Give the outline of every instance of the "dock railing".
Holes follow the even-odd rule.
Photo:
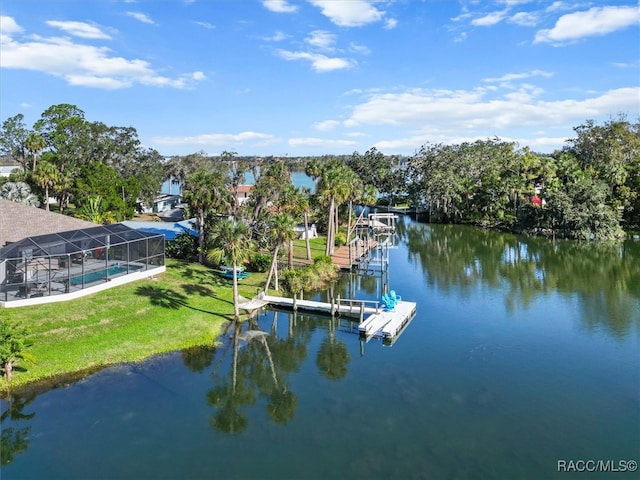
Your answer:
[[[376,315],[380,310],[380,302],[376,300],[343,299],[336,297],[332,303],[332,315],[336,313],[348,313],[353,315],[355,312],[359,312],[359,323],[363,322],[364,319],[365,309],[368,306],[375,309]],[[348,307],[347,311],[344,307]]]

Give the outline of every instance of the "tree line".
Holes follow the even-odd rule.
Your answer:
[[[450,223],[470,223],[512,231],[580,239],[619,239],[625,230],[639,230],[640,223],[640,123],[633,124],[621,117],[598,125],[591,121],[574,128],[577,137],[567,140],[565,147],[549,155],[536,154],[527,148],[519,149],[515,143],[494,139],[456,145],[426,144],[409,161],[405,171],[407,188],[405,193],[412,203],[426,212],[431,221]]]
[[[248,222],[257,244],[263,244],[268,225],[264,215],[275,212],[299,219],[313,219],[329,239],[326,254],[331,254],[336,243],[348,241],[352,233],[352,205],[362,203],[404,204],[426,214],[431,222],[468,223],[511,231],[579,239],[608,239],[621,237],[623,231],[640,229],[640,125],[621,116],[599,125],[590,120],[574,129],[576,136],[568,140],[565,147],[546,156],[498,138],[449,145],[425,143],[410,157],[384,155],[374,147],[363,154],[313,157],[242,157],[230,151],[214,157],[201,152],[166,159],[155,150],[143,148],[133,127],[116,127],[86,120],[83,111],[74,105],[64,104],[49,107],[29,130],[21,113],[4,121],[0,135],[0,151],[22,165],[22,171],[9,178],[11,185],[0,185],[3,197],[27,197],[31,189],[33,203],[53,197],[61,214],[72,204],[76,215],[101,223],[130,218],[141,201],[150,204],[167,178],[183,186],[185,197],[200,231],[205,232],[206,215],[211,212],[239,215]],[[303,170],[316,181],[316,194],[292,191],[290,171]],[[247,173],[251,173],[256,183],[249,202],[240,209],[236,195]],[[200,259],[205,260],[206,234],[201,236]]]

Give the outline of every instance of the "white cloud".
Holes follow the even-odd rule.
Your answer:
[[[336,39],[336,35],[326,31],[322,30],[315,30],[310,33],[305,40],[305,42],[317,48],[325,50],[329,50],[333,49],[333,45]]]
[[[640,9],[636,6],[609,6],[605,7],[594,7],[589,10],[567,14],[560,17],[553,28],[538,31],[535,37],[534,43],[550,43],[559,44],[577,40],[586,37],[606,34],[637,24],[640,18]]]
[[[267,37],[263,37],[263,40],[268,41],[275,42],[279,42],[284,40],[289,37],[284,32],[280,31],[276,31],[273,36]]]
[[[6,16],[0,16],[0,36],[9,36],[13,34],[21,33],[23,30],[15,21],[12,17]]]
[[[161,145],[174,146],[220,147],[239,146],[244,144],[251,143],[258,145],[267,145],[272,143],[277,139],[272,135],[250,131],[247,131],[234,134],[222,133],[204,134],[192,136],[170,137],[156,137],[152,138],[153,142]]]
[[[510,7],[512,6],[524,4],[531,3],[532,0],[500,0],[499,4],[500,3],[504,4]]]
[[[330,57],[320,54],[305,52],[295,52],[284,50],[278,50],[276,53],[282,58],[289,61],[298,60],[306,60],[311,62],[313,69],[318,72],[327,72],[335,70],[339,70],[349,68],[353,66],[352,60],[336,57]]]
[[[321,9],[323,15],[330,19],[334,24],[344,27],[355,27],[377,22],[381,20],[384,16],[385,12],[376,9],[369,1],[361,0],[338,1],[334,0],[310,0],[310,3]]]
[[[396,19],[390,18],[385,21],[385,25],[384,28],[389,30],[393,29],[398,25],[398,21]]]
[[[298,7],[290,4],[284,0],[265,0],[262,2],[264,7],[273,12],[280,13],[292,13],[297,11]]]
[[[193,23],[207,29],[215,29],[216,27],[215,25],[208,22],[200,21],[194,21]]]
[[[333,130],[339,126],[341,122],[334,120],[324,120],[326,121],[319,122],[314,125],[314,129],[321,131],[329,131]]]
[[[536,13],[528,12],[518,12],[510,17],[508,20],[509,22],[520,26],[531,27],[537,25],[539,22],[539,17]]]
[[[472,20],[471,24],[475,26],[492,26],[502,21],[507,15],[507,10],[503,11],[499,11],[490,13],[482,17]]]
[[[349,45],[349,51],[365,55],[370,55],[371,51],[367,46],[361,45],[351,42]]]
[[[550,72],[539,70],[533,70],[528,72],[514,73],[509,73],[504,75],[500,77],[491,78],[487,78],[483,79],[484,82],[493,83],[511,82],[511,81],[534,77],[543,77],[548,78],[554,75]]]
[[[292,147],[312,147],[329,151],[333,149],[358,148],[358,142],[349,140],[326,139],[311,137],[305,137],[303,138],[293,138],[289,139],[288,144]]]
[[[490,136],[503,134],[524,127],[539,126],[545,128],[562,128],[588,118],[605,118],[614,113],[622,112],[634,117],[640,114],[637,100],[640,95],[640,87],[619,88],[575,99],[545,100],[540,98],[541,90],[535,87],[525,85],[516,90],[510,89],[503,91],[481,87],[470,90],[441,90],[411,89],[401,92],[369,94],[362,102],[354,107],[349,118],[344,123],[347,127],[380,126],[397,127],[421,132],[428,128],[441,136],[472,135]]]
[[[126,12],[126,15],[131,17],[143,23],[151,24],[155,24],[155,22],[147,15],[143,13],[139,12],[135,12],[129,11],[130,12]]]
[[[56,21],[52,20],[46,22],[47,25],[62,30],[68,34],[82,38],[91,39],[111,39],[111,36],[103,32],[97,26],[83,22],[71,21]]]
[[[6,32],[20,33],[16,23],[11,19],[7,21],[3,20],[3,28],[6,22],[11,28],[3,31],[1,47],[2,53],[2,68],[11,68],[37,71],[62,78],[68,83],[72,85],[106,89],[116,89],[129,87],[135,84],[163,87],[186,88],[195,82],[203,80],[206,76],[201,72],[186,73],[174,78],[159,75],[147,61],[136,59],[127,59],[114,55],[109,48],[75,43],[68,38],[52,37],[46,38],[33,36],[29,41],[20,41]]]

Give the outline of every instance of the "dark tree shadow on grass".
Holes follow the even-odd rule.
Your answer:
[[[205,285],[195,284],[188,284],[186,285],[182,285],[182,289],[183,289],[186,295],[199,295],[204,297],[207,296],[213,296],[215,290]]]
[[[188,279],[193,283],[217,286],[222,286],[226,285],[225,279],[219,276],[216,272],[212,270],[204,271],[190,267],[186,267],[184,271],[184,276]]]
[[[219,313],[201,309],[189,305],[187,296],[172,289],[148,285],[140,286],[135,290],[137,295],[148,297],[152,305],[174,310],[185,308],[221,317],[226,319],[228,317]]]

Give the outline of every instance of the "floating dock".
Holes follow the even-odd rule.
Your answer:
[[[385,340],[389,340],[396,337],[412,319],[416,312],[416,302],[400,301],[395,305],[394,309],[389,311],[383,310],[368,316],[359,326],[360,335],[368,338],[375,337],[381,337]]]
[[[360,336],[369,339],[375,337],[380,337],[389,343],[400,334],[416,313],[416,302],[399,301],[393,310],[386,311],[377,301],[372,301],[348,299],[337,299],[333,302],[322,302],[267,295],[263,295],[260,299],[262,305],[271,305],[282,308],[294,310],[312,312],[351,317],[359,319],[358,329]]]

